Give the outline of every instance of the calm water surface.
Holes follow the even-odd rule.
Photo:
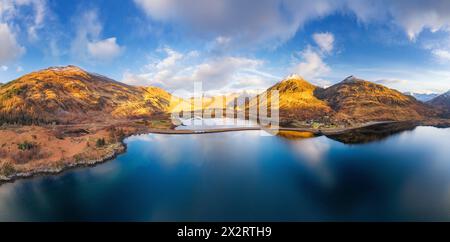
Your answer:
[[[194,135],[169,135],[151,134],[127,138],[128,151],[114,160],[94,167],[74,169],[57,176],[49,176],[17,181],[0,186],[0,220],[16,221],[105,220],[134,221],[224,221],[228,220],[257,221],[377,220],[450,220],[450,129],[440,129],[428,127],[419,127],[414,130],[401,133],[380,141],[358,145],[348,145],[323,137],[298,140],[289,140],[274,136],[261,136],[261,131],[249,131]]]
[[[196,118],[186,119],[180,119],[181,125],[175,128],[177,130],[201,130],[216,129],[239,128],[245,127],[250,128],[255,127],[259,127],[258,123],[254,121],[250,120],[237,119],[231,118],[211,118],[205,119],[197,117]]]

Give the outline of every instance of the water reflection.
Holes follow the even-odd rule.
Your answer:
[[[282,130],[278,131],[277,134],[275,134],[286,139],[292,140],[296,140],[301,139],[311,138],[315,137],[315,134],[311,132],[292,131],[284,130]]]
[[[231,220],[250,221],[259,220],[282,221],[366,220],[370,221],[413,220],[450,220],[450,149],[450,129],[439,129],[428,127],[419,127],[410,131],[401,132],[380,141],[357,145],[348,145],[324,136],[294,140],[276,136],[262,136],[260,131],[248,131],[213,134],[191,135],[169,135],[153,134],[137,136],[127,139],[128,151],[114,160],[95,167],[75,169],[56,176],[50,176],[18,181],[0,186],[0,220],[29,221],[93,220],[144,221],[224,221]]]
[[[175,130],[200,130],[217,129],[236,128],[240,128],[247,127],[245,128],[259,127],[258,123],[252,120],[239,119],[231,118],[210,118],[204,119],[200,117],[195,117],[188,119],[180,119],[181,125],[177,126]]]
[[[298,161],[307,169],[318,178],[318,181],[325,186],[333,186],[333,180],[332,173],[326,162],[326,157],[331,147],[330,140],[323,137],[311,139],[305,140],[297,140],[289,142],[289,145],[294,152],[297,156]]]
[[[330,135],[326,136],[330,138],[342,142],[346,144],[362,144],[377,141],[383,140],[393,135],[406,131],[410,131],[416,128],[417,124],[413,122],[401,122],[397,123],[386,123],[374,125],[367,127],[354,129],[340,134]]]

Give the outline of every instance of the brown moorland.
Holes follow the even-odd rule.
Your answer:
[[[97,74],[91,73],[74,66],[54,67],[31,73],[0,86],[0,120],[2,125],[0,129],[0,180],[5,181],[42,173],[55,173],[74,166],[95,164],[107,160],[126,149],[122,142],[125,137],[136,134],[152,132],[189,133],[173,130],[174,126],[170,119],[170,112],[193,111],[193,100],[185,100],[174,96],[162,89],[155,87],[140,87],[127,85]],[[341,133],[356,127],[362,127],[374,121],[413,121],[421,124],[448,127],[450,123],[448,119],[442,115],[442,105],[436,105],[437,101],[426,104],[420,102],[393,89],[352,77],[328,88],[321,88],[311,84],[299,76],[293,75],[268,89],[266,93],[276,89],[279,93],[279,110],[282,126],[295,127],[291,129],[284,129],[282,135],[292,138],[300,136],[295,132],[305,130],[310,133],[337,132]],[[217,102],[225,97],[210,97],[202,99],[202,109],[219,108],[239,110],[247,110],[253,105],[271,105],[270,95],[265,102],[259,103],[261,94],[251,99],[249,103],[237,105],[238,94],[227,95],[236,102]]]

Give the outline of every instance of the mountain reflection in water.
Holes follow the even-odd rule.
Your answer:
[[[392,221],[404,220],[411,221],[437,220],[450,221],[450,175],[450,129],[440,129],[429,127],[418,127],[410,131],[397,133],[379,141],[355,145],[348,145],[323,136],[298,139],[288,139],[278,136],[262,135],[264,131],[247,131],[194,135],[175,135],[153,134],[134,136],[125,140],[128,146],[127,152],[113,160],[94,167],[70,170],[59,175],[22,180],[0,186],[0,220],[17,221],[217,221]]]
[[[373,125],[368,127],[358,128],[344,132],[340,134],[331,135],[327,135],[327,137],[341,142],[347,144],[362,144],[385,139],[392,135],[400,133],[405,131],[409,131],[414,130],[417,126],[417,124],[413,122],[396,122],[392,123],[385,123]]]

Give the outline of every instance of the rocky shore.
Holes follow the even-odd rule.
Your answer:
[[[14,181],[18,179],[29,178],[36,176],[47,175],[54,175],[73,168],[94,166],[115,158],[119,154],[126,152],[126,145],[123,139],[135,135],[152,133],[161,134],[199,134],[242,131],[251,130],[267,130],[261,127],[239,127],[237,128],[205,129],[206,130],[178,130],[170,128],[165,128],[161,129],[155,128],[148,128],[136,130],[121,138],[119,142],[110,144],[103,148],[104,153],[100,156],[94,158],[84,159],[71,159],[65,162],[44,164],[32,168],[26,171],[12,171],[7,174],[0,173],[0,184]],[[298,132],[307,132],[313,135],[310,137],[324,135],[330,138],[338,140],[344,143],[369,142],[379,138],[383,138],[391,134],[416,127],[421,125],[426,126],[431,126],[445,128],[450,127],[450,120],[433,120],[424,122],[393,122],[389,121],[383,122],[374,122],[363,124],[357,126],[344,128],[315,129],[311,128],[279,128],[279,131]],[[268,128],[267,132],[272,132]]]
[[[117,157],[117,155],[124,153],[126,150],[126,146],[124,142],[120,142],[110,146],[111,151],[106,154],[105,156],[94,159],[73,161],[73,162],[63,164],[65,165],[47,167],[43,167],[24,172],[13,173],[8,175],[0,174],[0,185],[4,183],[11,182],[20,179],[29,178],[37,176],[48,175],[55,175],[63,172],[70,169],[81,167],[87,167],[94,166],[101,163],[111,160]]]

